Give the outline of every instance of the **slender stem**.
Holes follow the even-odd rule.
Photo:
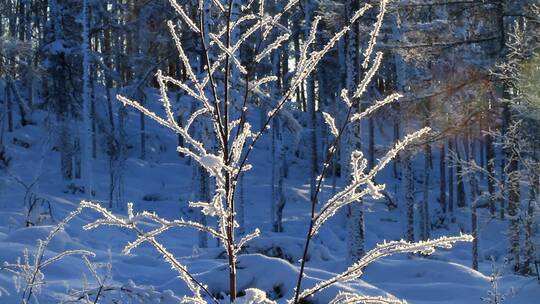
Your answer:
[[[226,198],[229,212],[228,214],[227,240],[229,271],[229,281],[230,303],[234,302],[236,298],[236,259],[234,233],[235,229],[235,206],[233,196],[234,198],[234,187],[231,181],[230,173],[227,171],[225,174],[225,186]],[[231,73],[230,58],[229,54],[226,52],[225,61],[224,107],[223,120],[224,131],[223,138],[223,153],[224,163],[228,166],[230,161],[229,152],[229,117],[230,97],[229,90]],[[234,0],[229,0],[226,24],[226,48],[230,50],[231,44],[231,25]]]
[[[96,295],[95,299],[93,303],[96,304],[98,303],[98,300],[101,294],[103,289],[103,285],[100,285],[100,286]]]
[[[244,128],[244,124],[246,120],[247,112],[247,103],[249,96],[249,83],[251,70],[248,65],[248,67],[245,79],[245,85],[246,83],[245,89],[242,107],[241,110],[241,115],[240,120],[234,140],[235,141],[237,140],[239,136],[242,132]]]
[[[240,122],[235,139],[235,141],[243,130],[245,121],[246,122],[248,109],[247,106],[249,95],[250,90],[249,89],[249,82],[251,78],[252,69],[256,68],[255,61],[252,61],[247,64],[247,71],[245,79],[245,87],[244,98],[242,107],[241,112],[241,117]],[[239,171],[237,175],[233,177],[233,183],[237,181],[239,177],[242,173],[242,169],[244,164],[247,159],[247,155],[246,158],[240,162]],[[258,53],[261,49],[262,45],[262,40],[257,43],[257,46],[253,50],[254,53]],[[242,147],[242,152],[246,145],[246,144],[245,141]],[[248,149],[247,154],[251,150],[253,149]],[[261,131],[262,132],[266,126],[266,124]]]
[[[203,284],[193,277],[193,275],[187,271],[182,271],[206,293],[215,303],[219,303],[205,286],[204,284]],[[167,252],[165,252],[159,244],[154,238],[150,238],[149,241],[155,249],[156,249],[165,257],[167,257]],[[177,259],[168,259],[170,263],[175,265],[175,269],[183,269],[181,264],[180,266],[176,260]],[[134,229],[140,237],[141,236],[144,235],[143,231],[142,231],[136,227],[133,227],[133,231]]]
[[[205,35],[205,30],[204,23],[205,25],[204,7],[199,7],[199,26],[201,45],[203,49],[204,58],[212,92],[212,94],[214,101],[214,120],[217,120],[219,130],[217,130],[221,135],[222,138],[224,138],[228,135],[224,132],[224,127],[221,120],[221,115],[219,105],[219,100],[218,95],[216,89],[216,85],[211,69],[211,67],[208,48],[206,42]]]
[[[288,92],[273,109],[268,116],[261,129],[257,134],[249,146],[239,165],[239,168],[243,168],[253,149],[255,145],[262,136],[262,135],[269,125],[272,120],[279,112],[279,111],[283,106],[290,96],[292,92],[288,90]],[[237,181],[240,174],[239,171],[234,177],[233,181]]]
[[[36,258],[34,262],[35,267],[30,282],[28,282],[23,293],[22,298],[24,303],[24,298],[27,292],[28,292],[26,303],[30,303],[29,302],[33,293],[33,287],[38,274],[41,269],[44,256],[47,247],[53,237],[70,221],[77,215],[81,212],[80,207],[74,211],[66,218],[62,222],[55,226],[53,230],[49,234],[47,238],[38,246],[38,250],[36,254]]]
[[[281,97],[274,108],[272,109],[267,118],[262,126],[260,131],[255,135],[255,137],[249,146],[245,154],[240,161],[239,168],[243,168],[256,144],[262,136],[262,135],[266,130],[275,116],[281,111],[284,105],[289,99],[296,91],[296,89],[292,90],[290,88],[298,88],[303,82],[311,73],[310,71],[307,75],[304,75],[295,80],[287,91],[285,95]],[[237,181],[240,174],[241,174],[241,170],[234,176],[233,181],[235,182]],[[322,56],[318,61],[313,64],[317,65],[319,63],[322,58]],[[353,25],[352,21],[349,25]]]
[[[330,163],[333,159],[343,133],[349,122],[350,117],[352,113],[352,110],[356,103],[353,103],[348,109],[347,115],[345,120],[332,144],[323,166],[323,173],[319,176],[315,190],[313,199],[311,203],[311,212],[309,228],[307,233],[306,240],[302,257],[301,261],[300,270],[296,286],[294,303],[298,303],[299,299],[301,285],[305,269],[305,265],[311,239],[313,235],[313,229],[316,217],[315,212],[319,193],[321,192],[323,180],[327,173]]]

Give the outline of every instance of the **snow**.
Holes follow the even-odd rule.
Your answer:
[[[503,273],[499,286],[508,304],[535,304],[540,296],[540,289],[536,278],[513,275],[504,262],[507,243],[502,241],[507,225],[496,219],[490,220],[486,210],[480,209],[480,272],[471,270],[471,244],[459,244],[451,250],[440,250],[428,257],[417,255],[400,255],[383,258],[366,268],[361,279],[335,285],[314,296],[314,303],[329,303],[340,291],[357,292],[374,297],[390,295],[414,304],[477,304],[487,295],[490,284],[491,263],[490,256],[494,256],[497,268]],[[239,303],[266,303],[262,294],[252,288],[264,291],[269,300],[284,303],[293,296],[309,215],[308,162],[303,158],[293,158],[290,163],[289,176],[285,182],[286,205],[284,212],[284,233],[270,233],[269,203],[270,191],[268,138],[264,138],[251,159],[254,168],[246,173],[246,232],[261,228],[261,236],[249,242],[242,250],[238,260],[238,283],[240,294]],[[62,181],[58,169],[59,157],[57,152],[46,153],[41,172],[35,172],[36,166],[27,159],[40,159],[46,132],[30,124],[7,135],[6,143],[18,137],[31,144],[29,148],[11,144],[6,146],[13,159],[9,171],[0,175],[0,262],[15,263],[26,247],[33,254],[37,239],[45,239],[53,225],[77,207],[84,195],[67,191],[69,183]],[[53,238],[44,255],[49,258],[65,250],[89,250],[97,254],[92,263],[112,263],[110,285],[115,286],[102,301],[116,298],[128,303],[136,298],[143,303],[176,303],[190,291],[156,250],[147,244],[142,244],[126,256],[122,254],[123,248],[138,237],[131,231],[114,227],[101,227],[87,232],[82,226],[98,219],[98,213],[86,210]],[[127,165],[125,199],[134,203],[134,212],[151,211],[169,220],[195,218],[194,209],[188,208],[191,190],[191,167],[185,158],[180,158],[175,150],[176,136],[156,123],[147,123],[148,133],[153,134],[149,142],[148,161],[137,159],[138,148],[131,149]],[[227,303],[228,271],[223,249],[210,239],[208,249],[197,248],[197,231],[175,227],[158,238],[181,262],[223,302]],[[346,270],[345,219],[339,212],[320,229],[311,248],[303,287],[308,288]],[[80,256],[69,256],[43,269],[46,283],[38,296],[40,304],[58,303],[70,293],[96,288],[96,283]],[[403,200],[398,196],[399,208],[389,212],[381,202],[366,200],[366,249],[371,249],[384,240],[401,239],[405,233]],[[23,198],[25,189],[11,177],[14,175],[28,183],[34,176],[40,176],[38,195],[51,203],[54,221],[50,220],[39,226],[24,227]],[[106,202],[108,179],[107,158],[101,154],[94,162],[94,179],[98,202]],[[1,303],[20,303],[20,294],[15,290],[11,274],[0,270]],[[444,235],[458,235],[468,222],[467,213],[457,210],[456,222],[443,229],[433,231],[433,237]],[[135,136],[139,121],[133,112],[127,128],[130,136]],[[208,154],[204,162],[210,167],[221,166],[219,158]],[[390,169],[386,169],[377,181],[389,180]],[[142,200],[148,194],[159,195],[160,201]],[[144,221],[148,229],[159,228],[154,222]],[[113,213],[126,215],[126,206],[122,206]],[[331,196],[331,188],[324,188],[323,199]],[[37,111],[32,120],[45,119]],[[119,292],[122,288],[132,291],[128,294]],[[386,189],[395,189],[391,183]]]
[[[224,165],[221,158],[218,156],[210,154],[207,154],[200,158],[200,164],[209,169],[209,171],[220,170]]]

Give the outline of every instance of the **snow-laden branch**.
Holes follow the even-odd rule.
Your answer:
[[[258,89],[263,85],[268,83],[277,81],[278,79],[278,77],[273,75],[271,76],[269,76],[258,79],[250,82],[249,85],[249,89],[250,91],[254,91]]]
[[[204,108],[202,108],[200,109],[195,111],[191,114],[186,123],[185,127],[184,128],[188,133],[191,126],[195,121],[198,117],[204,114],[208,113],[208,110]]]
[[[301,47],[300,50],[299,62],[298,63],[299,69],[302,69],[305,65],[306,61],[307,61],[312,57],[307,55],[310,48],[315,41],[317,32],[318,25],[320,22],[322,18],[321,16],[316,16],[312,22],[310,31],[306,40]]]
[[[226,10],[224,6],[223,5],[220,0],[212,0],[212,2],[221,12],[225,12]]]
[[[289,33],[285,33],[285,34],[278,36],[275,40],[275,41],[270,44],[262,51],[256,56],[255,61],[256,62],[258,63],[263,59],[270,54],[276,49],[277,49],[282,46],[282,43],[286,41],[290,38],[290,34]]]
[[[247,152],[243,157],[241,164],[245,163],[255,145],[267,129],[272,120],[283,108],[289,99],[304,82],[315,69],[322,59],[335,45],[350,29],[350,26],[354,24],[360,17],[364,15],[366,11],[372,7],[370,4],[366,4],[355,13],[349,22],[349,25],[342,28],[339,32],[335,33],[329,41],[325,44],[321,50],[312,52],[307,59],[305,58],[301,58],[291,79],[290,86],[283,96],[278,100],[273,108],[267,114],[267,118],[260,131],[254,134],[252,143],[249,146]],[[292,3],[296,4],[297,1],[292,0],[285,9]],[[301,66],[300,62],[304,63]]]
[[[48,259],[41,263],[41,268],[43,268],[68,256],[78,255],[81,256],[90,256],[94,257],[95,253],[92,252],[87,250],[67,250],[65,251],[60,253]]]
[[[138,110],[145,115],[155,121],[161,125],[166,127],[176,132],[189,143],[200,150],[201,153],[206,154],[204,148],[201,143],[193,139],[185,129],[180,127],[174,122],[169,121],[164,119],[160,117],[155,113],[145,107],[138,102],[130,99],[121,95],[117,95],[117,99],[125,105],[128,105]],[[200,157],[188,148],[184,148],[182,152],[196,159]]]
[[[351,118],[351,122],[355,122],[360,120],[370,115],[382,107],[396,101],[402,97],[402,95],[398,93],[395,93],[388,96],[382,100],[377,101],[366,109],[360,113],[354,114]]]
[[[244,32],[243,32],[238,40],[231,48],[218,53],[217,59],[215,59],[214,63],[209,67],[205,67],[205,69],[208,69],[208,75],[203,79],[201,83],[203,87],[207,85],[215,73],[227,57],[228,55],[233,61],[236,59],[234,55],[237,51],[248,39],[250,37],[263,27],[268,25],[272,21],[271,17],[267,16],[267,17],[262,18]],[[215,43],[220,43],[218,39],[216,42],[216,37],[214,34],[214,39],[211,40]],[[235,60],[239,62],[238,58]]]
[[[302,50],[303,56],[300,57],[297,70],[291,82],[291,90],[293,87],[296,91],[297,86],[311,74],[321,60],[350,29],[350,26],[346,26],[339,31],[324,45],[322,49],[318,51],[314,51],[307,55],[307,48],[310,44],[310,40],[313,40],[316,33],[316,26],[319,18],[316,17],[313,23],[313,28],[309,36],[308,41],[304,46]],[[354,13],[348,25],[352,25],[373,6],[369,4],[365,4],[365,5]]]
[[[240,17],[240,18],[236,20],[231,23],[231,27],[230,29],[231,31],[235,29],[245,22],[254,20],[259,19],[262,17],[255,14],[247,14]],[[227,28],[223,27],[219,32],[214,35],[219,38],[220,38],[224,36],[227,32]],[[210,41],[210,45],[212,45],[215,43],[212,41]]]
[[[381,52],[377,52],[373,63],[358,86],[353,96],[354,99],[357,99],[361,97],[366,91],[369,84],[372,80],[379,68],[382,62],[383,53]]]
[[[180,4],[175,0],[168,0],[171,5],[176,11],[181,18],[188,26],[192,31],[196,33],[200,33],[200,30],[194,22],[187,14]]]
[[[234,62],[238,69],[242,74],[246,74],[247,72],[246,68],[245,68],[235,54],[235,50],[231,48],[227,48],[221,41],[217,36],[212,33],[209,34],[209,35],[213,42],[219,47],[222,52],[222,55],[225,55],[229,57]]]
[[[199,84],[196,84],[198,93],[192,90],[189,86],[182,82],[171,77],[167,76],[163,76],[161,70],[158,70],[157,78],[165,84],[167,83],[171,83],[177,86],[186,92],[190,96],[197,100],[199,100],[209,112],[213,112],[213,106],[210,105],[207,97],[204,91]]]
[[[94,279],[95,279],[99,286],[103,286],[104,284],[104,278],[103,280],[99,274],[98,276],[98,268],[95,263],[93,263],[84,255],[82,257],[85,264],[92,275]],[[110,262],[108,265],[110,265],[109,269],[109,271],[112,266]]]
[[[186,143],[196,149],[192,150],[186,146],[181,146],[177,147],[178,152],[183,153],[191,157],[198,163],[207,170],[210,175],[214,177],[222,183],[224,182],[224,171],[233,171],[230,167],[224,165],[222,156],[208,153],[202,143],[194,139],[188,131],[188,127],[192,124],[194,120],[204,112],[204,110],[196,111],[190,118],[186,127],[182,127],[176,122],[169,97],[167,93],[167,81],[178,85],[183,85],[179,81],[167,76],[163,76],[162,72],[158,71],[156,75],[160,89],[161,100],[166,113],[166,119],[159,116],[138,102],[120,95],[116,96],[124,105],[128,105],[138,110],[156,122],[174,131],[182,137]],[[186,86],[182,87],[193,97],[202,101],[206,104],[208,104],[206,97],[197,94]],[[218,120],[213,119],[214,128],[218,130]],[[207,106],[208,111],[213,108]],[[224,139],[218,136],[221,141]]]
[[[407,302],[403,300],[398,300],[380,296],[372,297],[374,296],[366,296],[353,293],[344,292],[340,292],[336,297],[329,302],[329,304],[407,304]]]
[[[333,136],[338,137],[339,135],[339,131],[336,126],[335,120],[330,114],[326,112],[322,112],[325,122],[329,128],[330,131]]]
[[[342,273],[328,280],[319,283],[315,286],[301,292],[299,298],[304,299],[336,283],[350,281],[360,277],[363,273],[363,269],[368,265],[379,259],[384,257],[401,253],[420,253],[426,255],[430,255],[434,253],[437,248],[442,248],[449,249],[457,242],[472,242],[474,238],[470,235],[459,235],[461,236],[449,237],[442,237],[437,239],[417,242],[409,242],[404,240],[387,242],[378,245],[373,249],[366,253],[359,261],[355,263]]]
[[[241,168],[240,162],[243,150],[248,139],[253,136],[250,123],[245,122],[241,130],[236,139],[232,144],[231,149],[230,163],[230,167],[235,168],[230,172],[234,175],[238,174],[241,171],[246,171],[245,168]]]
[[[237,253],[250,241],[260,236],[260,231],[259,229],[255,229],[253,232],[243,237],[238,243],[236,250]]]
[[[368,195],[374,198],[378,198],[382,197],[381,191],[385,189],[385,185],[376,185],[373,180],[377,173],[381,171],[397,154],[409,145],[427,134],[431,128],[424,128],[408,135],[402,140],[395,144],[393,148],[387,152],[385,156],[370,170],[366,173],[367,165],[367,161],[361,151],[354,151],[351,156],[352,180],[350,184],[341,191],[337,193],[324,204],[321,210],[315,217],[311,236],[317,234],[322,224],[334,215],[341,208],[359,200]]]
[[[362,66],[365,70],[367,68],[370,58],[376,43],[377,38],[380,32],[386,11],[386,6],[389,0],[381,0],[379,4],[380,6],[378,15],[374,26],[370,35],[370,39],[367,47],[364,53],[364,60]]]
[[[174,255],[167,250],[167,248],[157,241],[155,237],[169,229],[175,227],[188,227],[207,232],[216,237],[223,240],[225,238],[220,233],[210,228],[194,222],[181,220],[169,221],[161,218],[155,214],[150,212],[134,213],[133,208],[133,204],[129,203],[127,211],[127,217],[121,217],[114,214],[99,204],[87,201],[82,201],[79,208],[86,208],[91,209],[99,213],[103,217],[82,227],[86,230],[94,229],[104,225],[123,227],[137,232],[137,239],[133,242],[127,244],[122,253],[128,254],[142,243],[146,242],[152,245],[162,256],[165,261],[169,263],[172,269],[176,271],[182,281],[184,281],[194,296],[201,303],[206,303],[200,294],[202,289],[211,296],[206,287],[197,281],[189,272],[186,266],[176,259]],[[161,225],[159,228],[149,232],[145,232],[138,228],[137,224],[144,220],[149,220]]]
[[[265,26],[265,29],[263,33],[263,40],[265,40],[274,27],[278,24],[283,15],[295,6],[299,1],[300,0],[289,0],[289,1],[282,10],[273,17],[272,18],[270,22]],[[262,10],[261,13],[263,13]],[[263,9],[262,7],[261,10]]]
[[[35,293],[40,291],[40,287],[45,284],[45,276],[42,270],[45,267],[59,261],[68,256],[95,256],[93,252],[85,250],[67,250],[45,260],[45,255],[47,248],[54,237],[63,230],[68,223],[81,213],[82,208],[80,207],[73,211],[53,228],[49,233],[45,239],[37,241],[37,247],[33,255],[30,256],[28,249],[24,249],[22,258],[18,257],[16,263],[4,262],[1,269],[9,272],[13,274],[16,290],[22,294],[22,303],[27,303],[34,296],[35,298]]]
[[[173,23],[169,20],[167,23],[169,30],[174,41],[179,54],[179,57],[182,62],[183,65],[186,70],[187,75],[190,80],[196,84],[198,83],[197,78],[193,70],[190,62],[189,59],[185,53],[180,37],[177,35],[175,27]]]

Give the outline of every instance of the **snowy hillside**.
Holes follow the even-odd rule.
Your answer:
[[[1,0],[0,5],[0,304],[82,303],[87,304],[467,304],[531,304],[540,302],[540,9],[537,0],[500,1],[356,0]]]
[[[491,220],[486,213],[480,220],[482,245],[480,273],[471,269],[471,244],[459,244],[451,250],[442,250],[429,257],[401,255],[385,258],[368,267],[363,277],[349,284],[340,284],[322,293],[315,298],[316,303],[327,303],[337,291],[355,290],[367,295],[380,295],[389,294],[412,303],[479,303],[482,297],[489,297],[491,268],[490,255],[495,257],[495,267],[504,274],[498,282],[499,292],[507,297],[505,303],[535,303],[540,294],[537,280],[509,274],[503,260],[507,244],[503,240],[506,227],[499,220]],[[10,168],[2,178],[0,230],[1,240],[0,260],[13,264],[28,248],[31,260],[38,239],[46,237],[52,226],[76,208],[83,197],[80,193],[72,193],[68,183],[59,182],[58,153],[43,153],[49,134],[31,125],[17,130],[6,139],[9,143],[22,142],[26,145],[8,144],[8,153],[13,156]],[[287,203],[284,212],[284,233],[271,232],[268,214],[270,205],[268,166],[269,142],[266,138],[257,150],[253,163],[254,169],[245,177],[253,184],[246,193],[246,231],[262,228],[262,236],[251,242],[243,251],[239,259],[239,289],[256,287],[266,291],[269,296],[281,303],[292,296],[307,227],[309,206],[306,161],[296,157],[291,163],[290,175],[285,184]],[[123,247],[135,239],[135,234],[114,227],[85,231],[81,227],[99,218],[95,212],[87,210],[68,224],[66,231],[57,234],[47,249],[46,258],[66,250],[83,249],[95,252],[96,256],[91,258],[92,263],[112,263],[110,274],[103,268],[99,275],[108,276],[107,285],[131,290],[123,295],[125,303],[144,295],[149,297],[142,303],[173,303],[189,291],[154,249],[147,245],[142,245],[127,256],[121,254]],[[193,210],[186,206],[193,190],[193,170],[186,158],[180,158],[174,150],[175,137],[155,123],[148,123],[149,137],[153,139],[149,150],[154,151],[146,162],[131,156],[127,162],[126,200],[133,202],[136,211],[150,210],[168,219],[194,217]],[[209,248],[197,248],[197,232],[187,229],[175,229],[164,234],[160,239],[216,295],[227,291],[227,265],[222,247],[210,240]],[[346,269],[346,232],[344,215],[341,214],[316,237],[309,258],[306,283],[307,287]],[[40,303],[56,303],[76,299],[77,291],[95,288],[97,283],[80,257],[70,257],[43,269],[45,279],[39,295]],[[403,206],[388,212],[384,202],[367,201],[366,223],[367,249],[383,241],[399,239],[404,235],[405,227],[400,220],[403,216]],[[47,201],[47,207],[39,210],[47,212],[50,203],[53,218],[48,215],[41,226],[25,227],[24,202],[25,189],[17,180],[29,185],[38,176],[39,197]],[[9,272],[1,272],[0,279],[2,289],[2,303],[16,303],[20,300]],[[94,166],[97,193],[106,193],[107,185],[106,159],[99,157]],[[434,236],[459,234],[459,224],[452,224],[448,228],[433,231]],[[136,120],[134,116],[128,129],[137,130]],[[112,210],[125,215],[125,205]],[[457,222],[467,222],[463,217],[467,214],[457,214]],[[106,205],[106,197],[97,196],[95,200]],[[38,114],[33,118],[37,121],[44,118]],[[111,299],[119,296],[111,291]],[[330,187],[323,194],[329,195]]]

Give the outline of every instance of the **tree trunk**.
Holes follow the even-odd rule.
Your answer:
[[[447,214],[447,195],[446,186],[447,188],[446,171],[447,164],[446,161],[446,150],[445,143],[443,142],[440,148],[439,166],[440,182],[439,195],[440,193],[439,199],[440,207],[443,214]]]
[[[524,254],[524,258],[521,273],[525,275],[529,275],[534,273],[536,258],[535,253],[534,238],[535,216],[535,209],[539,204],[539,200],[540,176],[540,162],[536,161],[532,161],[531,167],[529,170],[529,196],[528,200],[524,233],[525,231]]]
[[[478,193],[478,187],[477,172],[470,172],[468,176],[469,178],[470,189],[471,197],[471,234],[473,238],[472,249],[472,267],[474,270],[478,270],[478,250],[479,246],[478,227],[477,213]],[[470,127],[466,132],[465,138],[466,140],[466,151],[467,155],[466,158],[468,164],[475,164],[476,154],[475,144],[470,135],[471,132]]]
[[[461,162],[462,158],[460,152],[459,146],[459,142],[456,135],[454,140],[455,146],[456,160],[456,171],[457,187],[456,191],[457,199],[457,206],[458,208],[462,208],[466,206],[465,197],[465,189],[463,175],[464,174],[463,169]]]
[[[73,177],[73,140],[71,134],[71,129],[69,125],[68,117],[60,117],[60,132],[59,139],[60,151],[61,169],[62,175],[64,180],[71,180]]]
[[[514,269],[517,272],[520,268],[520,250],[521,252],[520,243],[520,194],[520,173],[518,167],[518,156],[515,152],[510,152],[510,159],[507,167],[508,171],[507,175],[509,180],[508,187],[508,206],[507,213],[510,220],[509,231],[509,237],[510,245],[509,252],[511,256]],[[510,140],[514,142],[518,140],[514,138]]]
[[[146,158],[146,134],[145,115],[142,113],[140,113],[140,120],[139,118],[140,124],[140,159],[145,160]]]
[[[424,146],[424,171],[423,192],[423,196],[421,210],[421,239],[425,240],[429,239],[431,225],[429,213],[429,195],[431,180],[432,162],[432,152],[431,145],[427,142]],[[431,124],[430,119],[431,110],[430,109],[430,101],[428,100],[425,105],[424,116],[424,127],[430,127]]]
[[[450,213],[453,221],[454,207],[454,195],[455,191],[454,186],[454,180],[455,176],[454,171],[454,162],[453,162],[449,160],[448,163],[449,163],[448,170],[448,189],[449,193],[448,200],[448,210]],[[453,154],[451,153],[455,153],[454,147],[454,143],[452,138],[448,138],[448,154],[451,155]]]
[[[407,241],[411,242],[415,242],[414,231],[414,193],[414,176],[411,156],[408,151],[404,153],[408,153],[402,157],[403,171],[403,185],[405,197],[406,207],[406,215],[407,219],[406,232],[406,237]]]
[[[393,129],[393,143],[395,146],[398,142],[400,137],[400,129],[399,116],[400,110],[399,105],[394,105],[394,107],[396,111],[396,117],[394,118]],[[399,172],[400,159],[400,155],[399,154],[393,159],[392,164],[392,170],[394,178],[394,179],[398,179],[400,177]]]
[[[6,107],[7,119],[8,132],[13,132],[13,114],[11,96],[11,91],[8,86],[6,86],[5,91],[6,91],[5,96],[6,96],[5,103]]]
[[[429,196],[431,173],[431,169],[430,165],[432,156],[431,151],[428,143],[424,149],[424,173],[423,192],[423,196],[421,210],[421,237],[423,241],[429,239],[430,233],[430,227],[429,204]]]
[[[90,117],[91,115],[91,121],[92,129],[91,127],[92,141],[92,159],[96,159],[97,157],[97,123],[96,102],[96,85],[93,80],[92,83],[91,105]],[[95,80],[96,78],[98,78],[93,76]]]
[[[89,18],[88,0],[84,0],[83,3],[82,19],[83,27],[82,33],[83,73],[83,92],[82,101],[83,105],[82,112],[82,128],[81,163],[81,170],[82,174],[81,178],[84,186],[84,190],[88,197],[93,196],[93,190],[92,147],[92,108],[91,101],[90,56]]]
[[[349,205],[349,217],[347,223],[347,234],[348,256],[348,263],[351,264],[357,261],[364,256],[365,252],[365,230],[364,223],[363,202],[359,201]]]
[[[277,195],[276,218],[276,226],[274,231],[279,232],[283,232],[283,210],[286,203],[286,199],[284,193],[284,187],[283,189],[285,170],[285,159],[284,150],[281,146],[280,150],[281,156],[280,168],[278,176],[277,189]]]
[[[201,201],[205,202],[209,202],[210,200],[209,185],[209,181],[208,174],[204,168],[200,165],[196,164],[198,172],[199,189],[198,198]],[[203,231],[198,231],[198,248],[208,248],[208,237],[207,233]],[[199,214],[198,222],[202,225],[207,226],[207,220],[206,215],[199,210],[198,212]]]
[[[495,152],[492,135],[489,132],[492,130],[489,130],[485,137],[486,153],[486,157],[487,175],[487,183],[489,195],[489,208],[491,217],[494,218],[496,215],[496,199],[495,194],[496,196],[495,183],[496,183],[495,178],[495,163],[496,161],[495,156]]]
[[[473,196],[471,204],[471,234],[473,238],[472,249],[472,267],[474,270],[478,270],[478,251],[479,245],[477,217],[477,198]]]
[[[13,96],[17,101],[17,103],[19,110],[20,118],[20,122],[21,126],[26,126],[28,123],[27,117],[30,113],[30,108],[25,102],[20,94],[16,83],[8,77],[6,81],[7,88],[12,90]],[[13,113],[11,99],[10,97],[9,110],[8,116],[9,114],[11,118],[11,125],[13,130]]]
[[[374,140],[375,133],[374,118],[370,116],[368,119],[368,168],[371,169],[374,167],[375,163],[375,138]]]
[[[310,134],[309,138],[310,156],[310,196],[312,204],[316,204],[315,199],[316,180],[318,175],[318,162],[317,139],[317,120],[316,109],[317,111],[316,102],[317,104],[315,93],[315,76],[309,76],[306,80],[306,98],[308,107],[309,123],[309,130]],[[304,9],[304,21],[305,25],[304,32],[304,38],[307,38],[311,29],[312,17],[312,4],[310,0],[305,2]]]
[[[270,212],[270,218],[271,228],[275,233],[276,221],[276,211],[277,197],[276,193],[277,193],[276,187],[277,163],[276,151],[277,149],[277,128],[276,126],[277,122],[277,118],[273,118],[271,144],[271,178],[270,182],[271,186]]]

